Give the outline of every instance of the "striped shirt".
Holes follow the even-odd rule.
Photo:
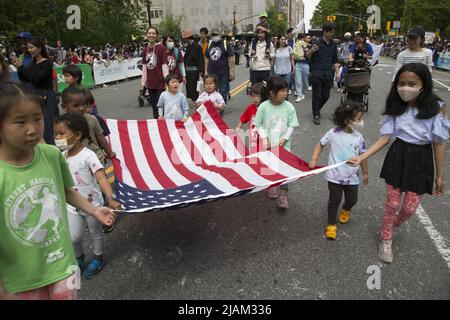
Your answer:
[[[421,63],[429,67],[430,72],[432,72],[433,63],[433,59],[431,50],[424,48],[420,51],[412,51],[409,49],[402,51],[398,56],[396,60],[396,65],[394,74],[394,78],[397,73],[403,65],[410,63]]]

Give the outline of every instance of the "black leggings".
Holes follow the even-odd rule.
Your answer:
[[[160,96],[163,91],[164,90],[156,89],[147,89],[149,93],[149,99],[152,106],[154,119],[158,119],[158,109],[157,104]]]
[[[342,208],[348,211],[352,209],[354,205],[356,205],[358,198],[358,185],[342,185],[328,182],[329,193],[328,214],[328,224],[337,224],[337,215],[338,211],[342,198],[342,194],[344,191],[345,201]]]

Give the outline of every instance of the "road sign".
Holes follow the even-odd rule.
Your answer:
[[[392,28],[396,29],[400,29],[401,27],[401,22],[399,21],[393,21],[393,25]]]

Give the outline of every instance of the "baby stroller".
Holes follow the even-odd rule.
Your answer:
[[[145,99],[147,99],[147,102],[150,103],[150,99],[147,93],[147,95],[146,96],[147,88],[145,87],[146,86],[142,87],[141,88],[139,91],[138,101],[139,103],[139,107],[141,107],[141,108],[145,106]],[[137,67],[142,71],[143,66],[141,61],[140,63],[138,63]]]
[[[354,63],[353,66],[349,66],[347,72],[344,77],[344,88],[342,92],[341,101],[350,100],[358,102],[361,104],[363,113],[368,111],[369,101],[370,75],[370,66],[364,65],[361,63]]]

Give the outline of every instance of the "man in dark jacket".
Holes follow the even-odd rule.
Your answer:
[[[197,84],[199,77],[203,76],[204,65],[204,61],[202,52],[202,48],[194,39],[193,31],[189,30],[181,33],[183,40],[187,42],[186,52],[184,58],[184,63],[186,71],[186,96],[195,102],[198,98],[199,94],[197,91]]]

